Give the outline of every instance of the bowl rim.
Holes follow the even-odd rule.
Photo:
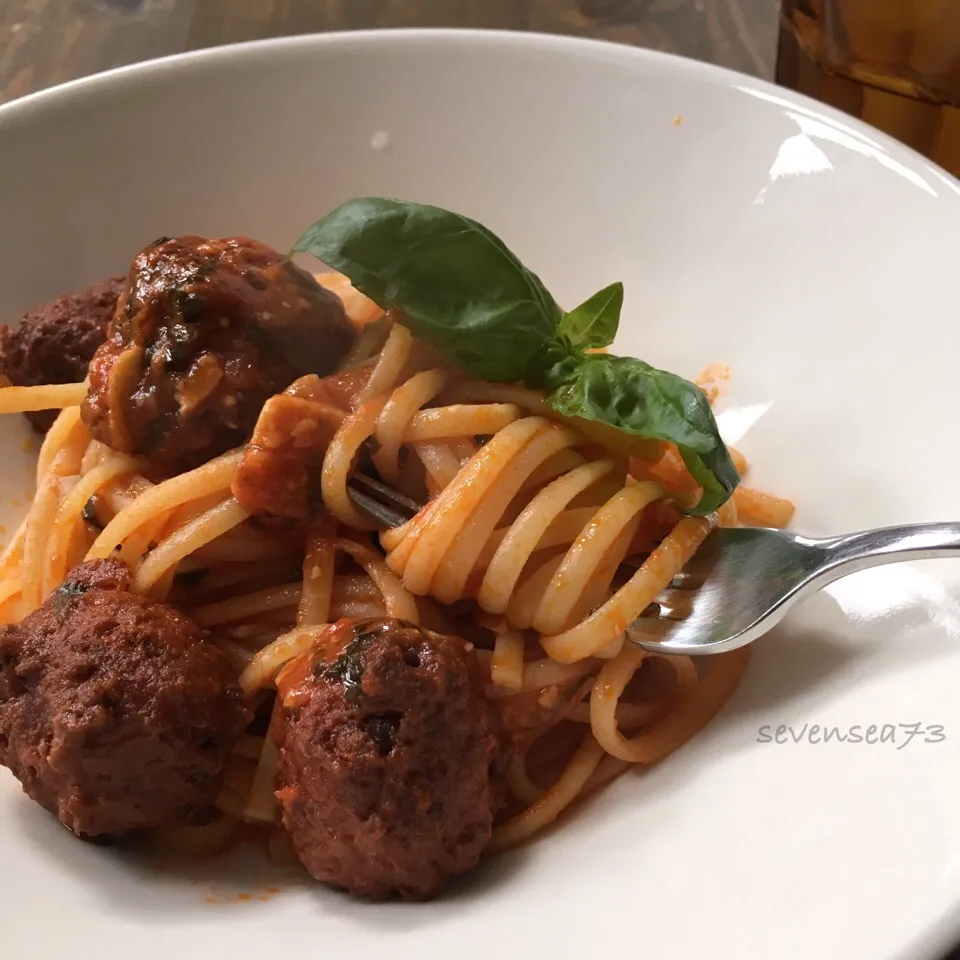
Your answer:
[[[163,55],[98,71],[40,89],[0,104],[0,122],[21,109],[36,107],[58,97],[100,87],[105,87],[118,80],[155,73],[159,74],[248,55],[269,56],[277,51],[329,47],[394,45],[419,42],[498,46],[503,45],[587,52],[645,59],[695,74],[702,73],[741,82],[745,80],[773,90],[784,90],[770,81],[739,71],[681,55],[613,40],[553,33],[490,28],[422,27],[412,28],[394,27],[304,33],[223,44]]]
[[[613,40],[536,31],[478,28],[423,27],[415,28],[379,28],[305,33],[225,44],[169,54],[103,70],[38,90],[0,105],[0,137],[5,135],[9,124],[28,121],[32,115],[69,106],[73,102],[108,92],[124,80],[145,82],[179,72],[204,71],[236,59],[269,60],[281,52],[343,48],[395,47],[409,44],[458,45],[492,49],[509,47],[579,55],[624,62],[645,63],[659,72],[685,75],[704,82],[730,86],[774,103],[807,112],[818,119],[826,119],[876,149],[899,155],[934,176],[960,196],[960,180],[909,146],[857,118],[765,78],[690,57]]]

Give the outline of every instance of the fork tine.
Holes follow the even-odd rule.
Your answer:
[[[706,577],[706,572],[701,573],[690,561],[684,569],[678,572],[669,585],[670,588],[689,590],[698,589],[703,583]],[[632,576],[649,556],[649,554],[639,554],[623,560],[620,565],[624,579],[615,581],[618,586],[625,582],[628,575]]]
[[[380,524],[390,528],[398,527],[407,521],[407,517],[380,503],[352,485],[348,483],[347,492],[354,504]]]
[[[402,525],[412,518],[420,508],[419,504],[390,487],[362,473],[353,473],[348,481],[348,493],[353,503],[383,526],[397,527]]]
[[[348,493],[353,503],[383,526],[398,527],[407,522],[422,509],[423,505],[385,484],[361,472],[354,472],[348,480]],[[689,563],[687,568],[679,572],[668,585],[668,589],[639,616],[649,619],[684,619],[689,613],[691,597],[677,596],[677,592],[690,594],[703,584],[704,576],[695,571],[691,571]],[[621,566],[625,571],[636,571],[650,555],[638,554],[623,560]]]
[[[668,586],[671,588],[685,590],[693,590],[698,588],[703,584],[705,577],[682,569],[673,579]]]
[[[658,643],[662,641],[671,629],[671,621],[661,618],[657,615],[649,615],[645,612],[633,621],[628,629],[628,641],[633,642],[644,641]],[[652,603],[648,610],[656,606]]]
[[[408,514],[407,519],[409,519],[422,509],[423,505],[405,495],[391,487],[363,473],[356,472],[351,475],[351,483],[357,488],[375,498],[381,503],[394,507],[397,511]]]
[[[682,620],[687,618],[692,612],[693,601],[695,597],[695,591],[687,589],[673,589],[669,588],[656,597],[655,605],[659,608],[657,615],[660,619],[673,620]]]

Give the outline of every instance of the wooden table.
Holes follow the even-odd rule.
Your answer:
[[[234,42],[309,32],[385,27],[442,26],[515,29],[591,36],[675,52],[769,78],[773,73],[779,0],[0,0],[0,102],[98,71],[169,54]]]
[[[513,29],[590,36],[678,53],[768,78],[773,77],[779,0],[0,0],[0,102],[98,71],[182,51],[263,38],[322,31],[392,27],[460,27]],[[946,960],[960,960],[959,948]]]

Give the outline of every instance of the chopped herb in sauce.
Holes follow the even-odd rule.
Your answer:
[[[57,618],[62,620],[70,611],[75,600],[80,596],[87,592],[88,587],[78,581],[68,580],[61,585],[54,593],[53,606],[54,613]]]
[[[171,294],[171,298],[184,323],[195,323],[202,320],[204,307],[202,298],[195,291],[185,291],[177,290]]]
[[[197,267],[196,274],[196,278],[201,280],[204,279],[215,270],[217,266],[217,262],[216,258],[208,257]]]
[[[362,698],[362,680],[366,648],[388,628],[388,624],[380,623],[373,629],[367,629],[363,622],[354,627],[354,636],[332,663],[328,665],[321,662],[315,667],[315,675],[342,681],[345,687],[345,696],[349,703],[358,703]]]
[[[364,663],[364,650],[377,635],[376,633],[364,633],[354,638],[331,664],[323,669],[324,664],[319,664],[320,675],[327,679],[339,680],[344,684],[346,700],[351,703],[358,703],[362,698],[362,679]]]
[[[94,497],[90,497],[84,506],[82,513],[82,517],[85,523],[91,526],[97,530],[101,530],[104,528],[98,517],[96,501]]]
[[[148,455],[156,451],[162,444],[166,436],[168,429],[168,424],[164,418],[159,418],[151,421],[147,426],[142,446],[143,453]]]
[[[175,368],[189,362],[191,355],[191,342],[192,338],[189,330],[181,324],[176,324],[168,328],[168,335],[170,343],[168,350],[168,360]]]
[[[185,322],[197,322],[202,318],[203,306],[202,298],[196,291],[183,289],[188,285],[204,282],[208,276],[217,269],[217,259],[208,257],[194,269],[192,276],[185,277],[173,283],[168,289],[169,300],[174,310],[180,313]]]

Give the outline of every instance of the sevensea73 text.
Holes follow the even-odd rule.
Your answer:
[[[762,725],[758,730],[756,739],[757,743],[792,744],[827,744],[831,743],[876,745],[881,744],[893,745],[898,751],[913,742],[940,743],[947,739],[943,725],[915,723],[856,724],[844,727],[836,725],[805,723],[801,725]]]

